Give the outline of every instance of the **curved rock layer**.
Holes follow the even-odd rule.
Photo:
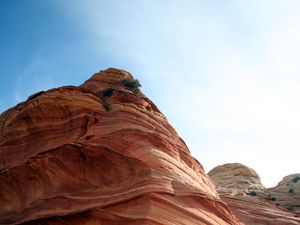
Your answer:
[[[186,145],[156,106],[135,87],[124,85],[124,79],[133,80],[131,74],[122,70],[108,69],[94,75],[80,87],[67,86],[35,94],[23,102],[3,113],[0,118],[0,224],[77,224],[102,224],[106,225],[119,224],[167,224],[174,225],[185,224],[230,225],[240,224],[226,205],[219,198],[213,185],[200,164],[190,154]]]
[[[299,190],[300,178],[297,178],[299,174],[296,174],[285,177],[275,188],[267,189],[261,184],[260,179],[256,172],[252,169],[239,163],[229,163],[217,167],[210,171],[208,174],[216,185],[219,194],[222,200],[225,201],[236,216],[240,221],[247,225],[264,225],[268,224],[273,225],[300,225],[300,214],[295,205],[300,205],[299,196]],[[293,187],[293,193],[287,194],[290,187]]]
[[[227,193],[223,193],[219,192],[222,200],[226,202],[238,219],[246,225],[267,225],[265,224],[274,225],[300,225],[300,213],[293,212],[280,208],[280,206],[277,206],[268,201],[258,197],[245,195],[231,195]]]

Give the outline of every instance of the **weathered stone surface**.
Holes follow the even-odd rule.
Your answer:
[[[293,174],[286,176],[280,181],[276,187],[267,189],[266,191],[275,198],[276,198],[276,203],[280,205],[280,207],[282,207],[290,211],[300,213],[300,173],[296,173],[298,174]]]
[[[300,215],[295,206],[300,204],[299,197],[299,185],[300,181],[296,177],[300,174],[296,174],[285,177],[275,188],[267,189],[264,188],[257,173],[253,169],[238,163],[230,163],[217,167],[210,171],[208,174],[216,185],[221,199],[225,201],[236,216],[240,221],[247,225],[264,225],[268,224],[273,225],[300,225]],[[291,187],[296,191],[292,194],[287,194],[290,187]],[[294,207],[287,211],[288,205],[292,205]]]
[[[153,103],[140,92],[136,92],[122,84],[123,79],[133,79],[130,74],[121,70],[109,69],[96,74],[79,87],[70,86],[57,88],[33,95],[25,102],[21,103],[2,114],[0,120],[0,224],[74,224],[103,225],[122,224],[129,225],[138,224],[195,225],[203,224],[212,225],[239,224],[225,203],[220,200],[214,187],[199,162],[193,158],[184,142]]]
[[[243,195],[237,194],[239,195],[231,195],[227,193],[220,193],[221,199],[225,201],[236,216],[240,221],[247,225],[264,225],[268,224],[273,225],[300,225],[300,214],[295,212],[291,212],[283,209],[260,197],[255,196]]]
[[[219,166],[218,166],[211,170],[208,174],[211,178],[217,187],[218,188],[231,188],[238,191],[247,192],[253,190],[264,190],[265,188],[262,184],[259,176],[254,170],[239,163],[229,163]]]

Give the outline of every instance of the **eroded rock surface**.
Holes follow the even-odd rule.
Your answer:
[[[230,188],[241,191],[246,192],[248,192],[252,190],[264,190],[265,188],[262,184],[259,176],[256,172],[256,171],[239,163],[229,163],[221,166],[218,166],[211,170],[208,174],[211,178],[217,187],[218,188],[226,188],[230,189]]]
[[[276,187],[267,189],[266,191],[275,198],[276,198],[276,204],[277,204],[286,209],[293,212],[297,212],[300,213],[300,173],[296,173],[298,174],[293,174],[286,176],[280,181]]]
[[[193,158],[184,142],[153,103],[135,88],[124,85],[123,80],[128,79],[133,80],[132,75],[122,70],[108,69],[94,75],[80,87],[68,86],[53,89],[33,95],[23,102],[3,113],[0,118],[0,224],[6,225],[23,223],[27,224],[84,225],[114,225],[118,224],[131,225],[137,224],[194,225],[204,224],[211,225],[240,224],[224,202],[220,200],[214,186],[204,171],[200,163]]]
[[[240,221],[247,225],[300,225],[300,214],[297,210],[300,204],[299,197],[299,189],[300,179],[297,178],[299,174],[295,174],[285,177],[275,188],[267,189],[262,185],[259,176],[253,169],[238,163],[229,163],[217,167],[210,171],[208,174],[212,179],[216,186],[221,199],[225,201]],[[292,193],[288,193],[290,188],[293,188],[294,192]]]

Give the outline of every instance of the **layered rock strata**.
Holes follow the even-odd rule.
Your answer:
[[[277,205],[286,209],[293,212],[297,212],[300,213],[300,173],[296,173],[298,174],[293,174],[286,176],[280,181],[276,187],[266,189],[266,191],[270,196],[274,196],[274,200],[275,200]]]
[[[299,195],[299,189],[300,177],[298,182],[297,174],[292,175],[285,178],[275,188],[269,189],[264,188],[257,173],[253,169],[238,163],[229,163],[215,168],[208,173],[208,174],[216,185],[220,198],[225,201],[236,216],[240,221],[247,225],[300,225],[300,215],[296,205],[300,206]],[[293,187],[295,193],[287,195],[289,187]],[[287,206],[292,204],[293,208]]]
[[[97,73],[79,87],[69,86],[61,87],[38,93],[3,113],[0,118],[0,225],[22,224],[48,224],[57,225],[74,224],[113,225],[117,224],[132,225],[136,224],[193,225],[199,224],[214,225],[236,225],[240,224],[224,202],[220,200],[214,186],[198,161],[191,156],[186,145],[156,106],[135,87],[127,84],[124,80],[134,82],[132,75],[122,70],[110,69]]]

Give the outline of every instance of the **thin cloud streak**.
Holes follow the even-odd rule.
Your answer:
[[[129,64],[127,69],[136,74],[143,81],[145,93],[155,101],[186,141],[195,157],[204,164],[207,171],[219,164],[238,161],[250,166],[257,170],[266,186],[274,186],[285,174],[299,172],[298,160],[300,158],[298,137],[300,132],[299,105],[300,91],[300,66],[298,62],[300,49],[300,17],[299,13],[300,5],[297,1],[272,1],[272,7],[269,1],[228,1],[221,4],[192,1],[187,2],[177,1],[128,1],[124,2],[87,1],[73,1],[69,6],[61,5],[75,21],[85,28],[89,35],[94,48],[98,49],[99,55],[109,52],[112,57]]]
[[[45,73],[46,69],[44,68],[48,67],[46,63],[41,57],[37,56],[35,58],[27,68],[25,68],[23,72],[17,75],[17,80],[15,86],[14,92],[15,100],[15,104],[24,101],[31,95],[36,92],[49,89],[55,87],[52,74],[47,74]]]

